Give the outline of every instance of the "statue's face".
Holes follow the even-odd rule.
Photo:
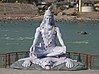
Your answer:
[[[53,20],[52,16],[46,16],[45,18],[46,24],[51,25],[52,25]]]

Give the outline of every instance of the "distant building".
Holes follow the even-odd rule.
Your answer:
[[[94,10],[94,6],[95,2],[99,1],[99,0],[79,0],[79,12],[93,12]]]
[[[92,3],[99,2],[99,0],[82,0],[83,3]]]

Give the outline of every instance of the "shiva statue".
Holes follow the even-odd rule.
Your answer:
[[[62,37],[60,30],[58,27],[56,27],[54,19],[54,15],[52,14],[52,10],[50,6],[45,12],[43,20],[39,27],[37,27],[34,38],[32,46],[31,45],[30,50],[29,57],[20,59],[17,61],[22,63],[20,63],[22,69],[23,68],[28,68],[32,66],[34,67],[34,65],[38,65],[41,69],[48,70],[53,70],[58,69],[58,70],[63,68],[64,66],[64,69],[73,70],[75,69],[72,69],[79,64],[80,64],[80,68],[84,65],[82,63],[78,63],[77,60],[73,60],[69,58],[65,58],[67,57],[63,55],[66,55],[66,45],[65,45],[63,40]],[[59,41],[61,46],[57,46],[57,45],[55,41],[56,41],[56,37],[57,37]],[[37,46],[37,42],[39,37],[41,37],[41,44],[40,42]],[[11,67],[15,68],[19,68],[20,67],[16,67],[14,63],[14,66],[13,63]],[[79,68],[75,68],[78,69],[79,69]],[[24,62],[21,62],[22,61]],[[18,63],[17,64],[18,66]],[[76,62],[76,65],[75,64]]]

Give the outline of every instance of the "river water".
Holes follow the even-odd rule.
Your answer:
[[[66,46],[67,46],[67,51],[77,52],[91,54],[99,54],[99,22],[89,21],[82,22],[84,21],[76,22],[78,21],[74,22],[69,22],[69,21],[67,22],[56,22],[56,26],[58,26],[59,27],[62,34],[62,37],[64,41]],[[9,21],[5,22],[0,22],[0,53],[14,52],[19,51],[25,51],[29,50],[30,47],[32,43],[32,41],[34,37],[35,29],[40,25],[41,21]],[[87,34],[80,34],[83,32],[87,32]],[[58,41],[57,39],[57,44],[60,45]],[[38,43],[40,41],[39,39]]]

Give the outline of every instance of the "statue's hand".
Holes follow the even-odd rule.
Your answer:
[[[33,58],[36,58],[35,53],[34,55],[35,51],[34,53],[35,49],[35,47],[31,46],[30,49],[30,51],[29,56]]]
[[[62,46],[63,48],[63,52],[66,53],[66,46]]]
[[[24,61],[22,65],[24,67],[29,67],[31,65],[31,61],[28,59]]]
[[[33,52],[35,50],[35,46],[31,46],[30,48],[30,52]]]
[[[72,68],[74,65],[72,59],[67,58],[66,61],[66,67],[68,68]]]

